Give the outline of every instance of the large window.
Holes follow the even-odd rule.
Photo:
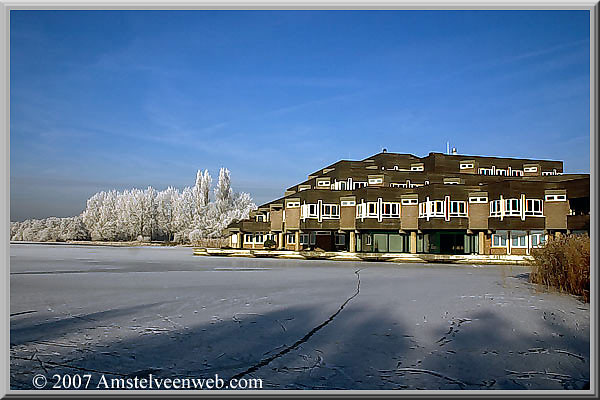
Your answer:
[[[523,176],[523,171],[519,170],[512,170],[511,173],[512,176]]]
[[[376,202],[368,202],[367,205],[367,217],[377,217],[378,215],[378,203]]]
[[[362,187],[366,187],[367,186],[367,182],[353,182],[353,189],[357,189]]]
[[[252,243],[253,239],[253,235],[251,234],[245,234],[244,237],[244,242],[247,243]]]
[[[543,231],[531,231],[530,238],[531,247],[534,248],[542,246],[545,242],[545,236]]]
[[[309,234],[301,234],[300,237],[300,244],[304,245],[308,245],[309,243]]]
[[[399,218],[400,216],[400,204],[398,203],[391,203],[386,202],[382,203],[382,205],[383,210],[382,211],[382,217],[393,218]]]
[[[520,216],[521,214],[521,204],[520,199],[505,199],[505,211],[504,215],[509,216]]]
[[[330,204],[323,204],[322,207],[322,217],[328,219],[334,219],[339,218],[339,207],[338,205]]]
[[[507,243],[508,233],[507,231],[498,231],[492,235],[492,247],[506,247]]]
[[[490,202],[490,216],[495,217],[496,217],[501,215],[501,200],[494,200]]]
[[[527,216],[543,216],[542,201],[538,199],[526,199],[526,203],[525,214]]]
[[[465,217],[467,216],[466,203],[465,201],[451,201],[450,204],[450,216],[461,217]]]
[[[444,201],[440,200],[434,200],[430,201],[419,203],[419,218],[434,217],[445,217],[445,205]]]
[[[336,233],[335,236],[335,244],[340,246],[345,245],[345,236],[344,234],[340,234]]]
[[[490,168],[479,168],[479,174],[484,175],[492,175],[493,170]]]
[[[257,243],[263,243],[265,240],[265,238],[263,234],[261,233],[256,233],[254,237],[254,242]]]
[[[526,248],[527,246],[527,233],[524,231],[511,231],[511,247],[516,248]]]
[[[289,244],[295,244],[296,242],[295,237],[295,233],[288,233],[287,236],[286,243]]]
[[[308,215],[306,215],[310,218],[317,218],[318,216],[318,209],[317,204],[308,204]]]
[[[508,175],[508,171],[505,169],[496,169],[495,172],[496,175],[502,176],[506,176]]]

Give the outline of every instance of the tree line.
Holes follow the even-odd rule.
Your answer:
[[[248,193],[234,193],[231,187],[230,170],[221,167],[218,180],[211,197],[212,178],[207,170],[197,172],[196,181],[194,187],[185,187],[181,192],[172,186],[160,192],[149,186],[146,190],[136,189],[120,191],[113,190],[97,192],[87,200],[86,209],[78,216],[63,218],[29,219],[22,222],[11,222],[11,241],[56,241],[79,240],[110,241],[153,241],[157,240],[180,243],[196,243],[203,239],[220,238],[224,229],[234,220],[247,219],[249,212],[257,207]]]

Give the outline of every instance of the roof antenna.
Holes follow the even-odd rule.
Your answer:
[[[449,140],[447,143],[447,153],[445,154],[449,155],[450,153],[450,149]]]

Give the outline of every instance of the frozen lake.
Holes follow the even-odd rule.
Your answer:
[[[133,248],[56,245],[11,244],[10,307],[11,389],[32,389],[32,375],[89,373],[122,376],[203,377],[261,377],[264,389],[582,389],[590,379],[590,357],[589,306],[570,296],[546,292],[527,282],[527,267],[311,261],[266,259],[193,257],[191,248],[137,247]]]

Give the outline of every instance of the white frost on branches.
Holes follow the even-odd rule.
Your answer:
[[[64,241],[68,240],[139,241],[161,240],[182,243],[196,242],[202,239],[222,237],[223,231],[232,221],[247,218],[250,211],[257,207],[248,193],[234,193],[231,187],[230,171],[221,167],[218,181],[214,191],[214,201],[210,201],[212,179],[207,169],[203,171],[198,170],[194,187],[185,187],[181,192],[172,186],[160,192],[149,186],[146,190],[135,189],[119,192],[115,190],[96,193],[87,200],[86,208],[80,216],[65,218],[52,217],[40,220],[28,220],[21,222],[11,222],[11,241]]]

